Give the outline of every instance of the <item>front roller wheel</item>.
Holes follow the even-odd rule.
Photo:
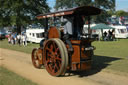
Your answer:
[[[40,49],[34,48],[32,52],[32,57],[31,55],[32,61],[32,63],[35,68],[41,68],[41,67],[43,64],[43,55],[42,57],[43,52],[42,49],[38,48]]]
[[[65,73],[68,62],[67,60],[68,56],[64,54],[67,52],[65,48],[64,50],[64,47],[63,47],[61,42],[63,41],[59,42],[61,41],[55,38],[53,39],[49,39],[46,43],[44,49],[44,57],[45,65],[46,69],[50,75],[55,76],[59,76],[64,74]]]

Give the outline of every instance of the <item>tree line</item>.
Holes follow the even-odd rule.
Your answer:
[[[26,26],[28,24],[36,23],[41,22],[41,24],[44,24],[42,23],[46,21],[40,20],[40,21],[35,18],[38,14],[42,14],[45,13],[50,12],[50,8],[47,3],[47,0],[0,0],[0,26],[10,26],[14,25],[16,26],[16,30],[17,32],[21,32],[21,28],[22,26]],[[66,9],[74,7],[82,6],[86,5],[87,6],[92,6],[100,8],[103,10],[102,14],[94,17],[92,17],[94,22],[105,22],[107,17],[109,17],[114,14],[117,14],[119,16],[124,15],[128,15],[128,13],[123,11],[119,11],[115,12],[115,0],[56,0],[55,9],[56,10],[62,9]]]

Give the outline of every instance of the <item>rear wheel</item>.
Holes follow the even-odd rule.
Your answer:
[[[64,74],[66,70],[68,62],[67,60],[68,56],[64,54],[67,52],[66,49],[65,50],[63,46],[65,46],[61,44],[64,43],[62,41],[55,38],[53,39],[49,39],[45,45],[44,50],[44,58],[46,70],[47,70],[49,74],[51,74],[53,76],[59,76]]]

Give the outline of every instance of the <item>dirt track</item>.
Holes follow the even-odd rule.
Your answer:
[[[24,53],[10,50],[0,48],[0,65],[1,65],[7,68],[20,75],[37,83],[40,85],[128,85],[128,78],[127,76],[123,76],[110,73],[102,71],[99,72],[95,74],[87,76],[81,77],[79,76],[81,75],[74,75],[62,77],[54,77],[49,75],[45,69],[37,69],[32,66],[31,61],[31,55],[29,54]]]

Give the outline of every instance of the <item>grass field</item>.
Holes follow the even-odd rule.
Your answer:
[[[34,83],[31,81],[21,77],[22,76],[19,76],[16,74],[2,67],[0,67],[0,85],[36,85],[38,84]]]
[[[35,44],[29,43],[28,44],[25,48],[23,45],[20,46],[16,44],[17,45],[8,44],[8,41],[7,40],[3,40],[1,41],[0,42],[0,48],[4,48],[14,50],[23,52],[27,53],[31,53],[33,48],[38,48],[39,46],[39,44]]]
[[[94,62],[93,64],[94,66],[92,67],[96,68],[101,69],[101,70],[105,68],[105,69],[114,70],[114,71],[128,73],[128,39],[121,39],[117,41],[105,41],[107,42],[103,41],[97,41],[93,42],[93,46],[97,47],[96,48],[96,50],[94,52],[95,56],[93,58]]]
[[[92,69],[96,72],[98,72],[102,70],[103,69],[111,70],[115,72],[119,72],[128,73],[128,39],[121,39],[117,41],[95,41],[91,44],[96,47],[96,50],[94,52],[93,63]],[[34,48],[38,48],[39,46],[39,44],[28,44],[28,46],[26,47],[15,45],[8,44],[7,40],[2,40],[4,41],[0,41],[0,48],[4,48],[13,50],[20,51],[27,53],[31,53],[32,49]]]

